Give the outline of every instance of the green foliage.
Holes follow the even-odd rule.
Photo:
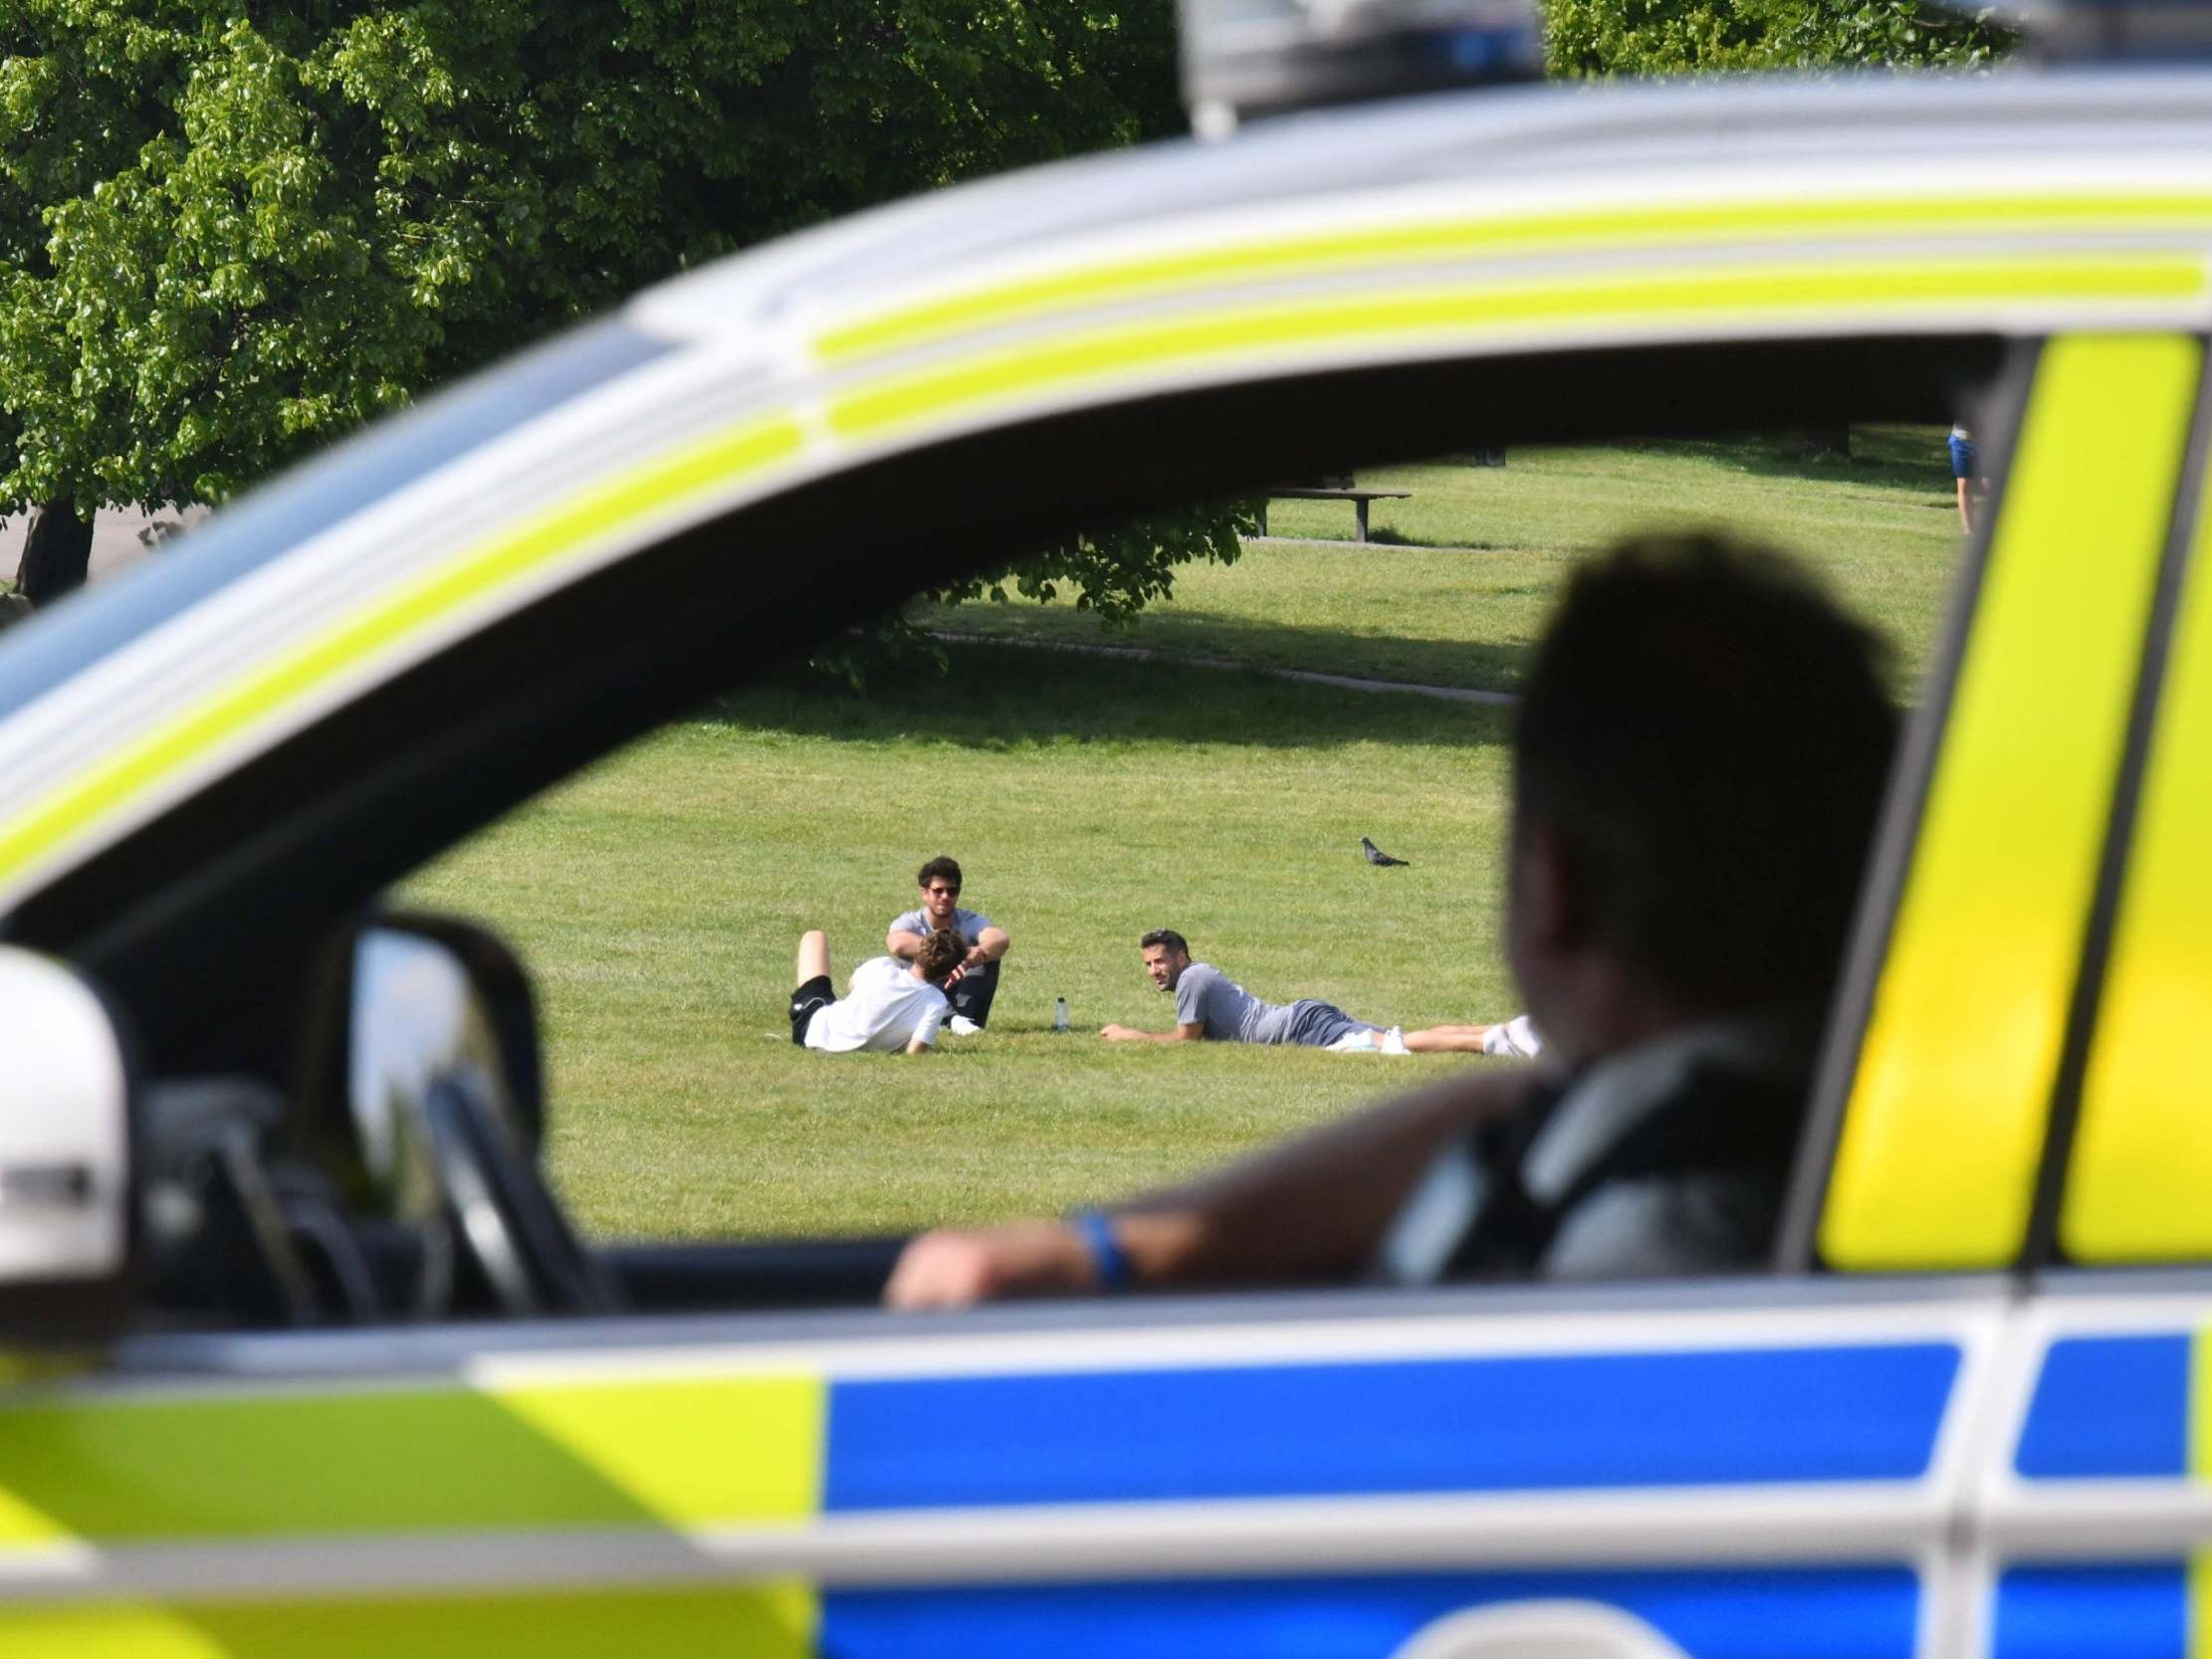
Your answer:
[[[960,603],[982,599],[1003,606],[1018,598],[1048,604],[1066,594],[1077,611],[1089,611],[1107,629],[1129,629],[1146,604],[1172,596],[1177,565],[1194,561],[1222,565],[1234,563],[1241,550],[1240,535],[1257,533],[1260,502],[1216,503],[1148,517],[1107,531],[1061,541],[1010,569],[960,583],[931,595],[940,603]]]
[[[672,273],[801,225],[970,176],[1161,134],[1178,128],[1170,3],[839,0],[0,0],[0,515],[65,496],[87,512],[105,503],[222,502],[262,477],[420,393]],[[1893,0],[1552,0],[1552,53],[1563,73],[1594,74],[1884,62],[1980,64],[2003,42],[1986,24],[1947,23]],[[1113,627],[1169,591],[1179,561],[1235,557],[1237,510],[1221,506],[1085,537],[944,597],[1068,597]]]
[[[0,389],[1,513],[66,494],[86,509],[111,503],[216,502],[417,393],[681,269],[793,227],[971,175],[1158,134],[1175,126],[1172,20],[1165,0],[1124,11],[1086,0],[1047,9],[921,0],[0,0],[0,346],[10,371]]]
[[[1550,72],[1562,77],[1671,76],[1720,71],[1763,70],[1811,71],[1878,66],[1908,66],[1974,69],[1988,66],[2015,44],[2015,37],[1984,12],[1971,19],[1911,0],[1546,0],[1547,44]]]
[[[1075,612],[1087,613],[1105,630],[1132,630],[1144,606],[1173,597],[1177,566],[1197,562],[1215,565],[1234,564],[1242,551],[1241,536],[1257,532],[1259,501],[1214,503],[1146,517],[1098,533],[1069,538],[1004,569],[917,595],[919,610],[884,621],[808,658],[809,675],[864,693],[879,684],[946,672],[950,661],[931,628],[949,619],[926,608],[984,601],[1002,608],[1021,600],[1048,607],[1065,597]],[[962,628],[984,625],[982,617],[951,619]]]

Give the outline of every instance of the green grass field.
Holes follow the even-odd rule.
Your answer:
[[[1671,442],[1600,449],[1512,451],[1503,470],[1439,463],[1362,471],[1363,485],[1412,491],[1412,500],[1374,503],[1373,532],[1403,541],[1357,545],[1350,503],[1282,500],[1269,509],[1272,535],[1338,541],[1340,546],[1253,544],[1233,566],[1195,565],[1177,573],[1174,602],[1145,613],[1135,644],[1258,666],[1296,668],[1449,686],[1510,690],[1572,560],[1634,528],[1723,526],[1789,550],[1821,570],[1841,599],[1898,643],[1900,692],[1916,679],[1952,574],[1959,542],[1953,492],[1939,429],[1870,428],[1856,433],[1854,465],[1805,465],[1793,437],[1737,442]],[[962,633],[1080,642],[1100,640],[1097,622],[1068,604],[915,607],[917,621]]]
[[[1169,925],[1261,996],[1325,995],[1364,1017],[1415,1024],[1503,1017],[1515,1009],[1495,931],[1508,722],[1500,710],[1287,683],[1256,674],[982,645],[955,646],[948,675],[871,696],[765,689],[727,700],[572,780],[417,876],[407,899],[482,918],[515,942],[540,985],[550,1059],[555,1180],[594,1236],[686,1237],[857,1233],[1059,1209],[1173,1176],[1465,1060],[1341,1057],[1303,1051],[1106,1046],[1089,1034],[1109,1019],[1164,1027],[1172,1009],[1140,972],[1135,937]],[[1134,643],[1275,666],[1509,689],[1572,558],[1632,522],[1725,522],[1812,552],[1847,598],[1921,661],[1957,551],[1938,434],[1863,434],[1864,466],[1803,469],[1782,446],[1673,444],[1585,452],[1515,452],[1502,472],[1440,466],[1376,472],[1416,492],[1382,522],[1433,547],[1257,546],[1234,566],[1187,571],[1173,603],[1148,613]],[[914,867],[939,850],[962,858],[972,904],[1000,920],[1015,941],[991,1031],[928,1058],[824,1057],[793,1049],[783,1014],[798,932],[825,927],[840,979],[912,901]],[[1097,641],[1096,625],[1064,608],[973,606],[933,619],[970,631]],[[1273,528],[1301,531],[1350,533],[1348,505],[1280,503]],[[1364,832],[1413,864],[1375,871],[1354,850]],[[1054,996],[1069,998],[1076,1034],[1048,1030]]]

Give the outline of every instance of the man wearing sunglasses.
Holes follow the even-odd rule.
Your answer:
[[[919,955],[926,937],[933,933],[958,932],[966,948],[963,976],[951,992],[953,1013],[947,1028],[956,1035],[971,1035],[985,1028],[1000,979],[998,963],[1009,947],[1009,936],[987,916],[957,905],[964,881],[959,863],[949,856],[939,856],[922,865],[918,877],[922,906],[893,920],[886,934],[886,951],[908,961]]]

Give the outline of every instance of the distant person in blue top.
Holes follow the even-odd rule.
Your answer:
[[[930,933],[958,932],[966,947],[963,976],[952,992],[952,1015],[947,1028],[957,1035],[972,1035],[985,1027],[1001,978],[998,964],[1010,947],[1009,935],[986,915],[958,906],[964,880],[960,865],[950,856],[939,856],[922,865],[918,877],[922,905],[892,921],[886,935],[886,951],[907,961],[918,957]]]
[[[1157,1034],[1118,1024],[1107,1025],[1100,1034],[1109,1041],[1217,1041],[1318,1047],[1334,1052],[1386,1053],[1464,1052],[1534,1055],[1537,1046],[1525,1020],[1496,1025],[1441,1025],[1408,1032],[1398,1026],[1383,1028],[1357,1019],[1329,1002],[1308,998],[1280,1006],[1253,996],[1212,964],[1193,961],[1184,935],[1164,928],[1145,934],[1139,942],[1145,966],[1156,987],[1176,997],[1178,1025],[1172,1030]]]
[[[1949,432],[1948,447],[1955,484],[1957,508],[1963,531],[1969,534],[1973,531],[1973,508],[1981,493],[1977,448],[1970,429],[1965,424],[1954,424]]]

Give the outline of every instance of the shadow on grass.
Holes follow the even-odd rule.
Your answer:
[[[1634,446],[1647,453],[1690,457],[1726,465],[1753,476],[1813,483],[1846,483],[1865,488],[1949,496],[1952,486],[1949,459],[1940,430],[1886,427],[1855,427],[1852,431],[1852,459],[1808,454],[1798,434],[1773,433],[1699,440],[1652,440]]]
[[[1134,634],[1106,635],[1089,614],[1066,607],[991,607],[979,606],[918,610],[913,617],[921,626],[987,638],[1044,641],[1080,648],[1130,648],[1186,658],[1219,659],[1254,669],[1288,669],[1474,690],[1513,692],[1522,681],[1535,643],[1532,639],[1462,640],[1389,637],[1198,610],[1147,611]],[[1485,590],[1490,601],[1537,600],[1536,619],[1546,611],[1555,584],[1505,583]],[[1149,664],[1154,674],[1179,672],[1180,664]]]
[[[863,742],[927,740],[999,751],[1059,742],[1214,742],[1286,749],[1316,749],[1363,743],[1469,746],[1506,743],[1510,711],[1408,694],[1381,694],[1280,680],[1253,672],[978,643],[951,646],[943,677],[921,668],[901,682],[873,684],[865,695],[791,677],[718,699],[700,717],[754,729]]]
[[[1435,544],[1409,534],[1392,525],[1379,524],[1371,525],[1368,537],[1368,544],[1387,546],[1426,547]]]

